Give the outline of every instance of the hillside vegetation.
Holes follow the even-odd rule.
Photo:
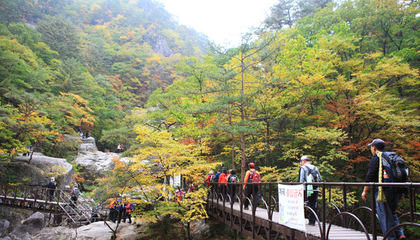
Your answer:
[[[187,222],[207,216],[201,200],[207,193],[202,189],[182,206],[166,200],[175,192],[162,185],[164,177],[181,173],[189,182],[201,183],[209,170],[221,163],[236,170],[243,179],[248,162],[254,162],[261,173],[263,181],[297,181],[298,161],[302,155],[307,155],[320,170],[325,182],[364,182],[370,154],[367,144],[377,137],[386,141],[388,151],[395,151],[405,159],[410,170],[410,181],[420,181],[420,126],[419,111],[420,103],[419,2],[394,0],[353,0],[341,1],[317,0],[279,0],[261,27],[243,36],[242,45],[227,49],[207,42],[207,37],[179,24],[158,2],[147,0],[0,0],[0,89],[1,93],[0,154],[12,157],[25,151],[24,147],[30,144],[41,147],[46,155],[65,156],[71,148],[63,139],[63,134],[74,134],[78,127],[90,131],[99,142],[100,149],[115,149],[120,142],[127,148],[126,155],[134,159],[129,165],[116,160],[116,169],[98,181],[94,194],[102,198],[128,193],[150,203],[159,193],[167,199],[153,211],[135,213],[150,221],[159,221],[155,216],[173,217]],[[360,189],[348,193],[348,207],[360,206]],[[338,206],[343,203],[338,193],[332,200]]]

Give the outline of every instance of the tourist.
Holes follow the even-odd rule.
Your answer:
[[[228,186],[228,193],[230,197],[231,201],[235,202],[236,189],[236,185],[232,184],[231,184],[229,185]],[[227,182],[230,183],[238,183],[238,177],[236,175],[236,171],[235,169],[231,169],[230,172],[231,173],[228,178]]]
[[[375,188],[375,193],[376,209],[379,221],[383,234],[386,234],[389,230],[395,226],[400,224],[397,216],[396,211],[399,201],[402,196],[402,193],[397,191],[393,191],[388,188],[383,187],[383,191],[387,201],[383,202],[378,201],[378,188]],[[369,166],[366,177],[365,182],[382,182],[382,173],[383,172],[379,173],[380,167],[380,163],[382,163],[382,154],[385,148],[385,142],[380,139],[375,139],[368,145],[370,148],[372,155],[373,155],[369,162]],[[389,234],[387,239],[391,240],[402,239],[406,239],[406,238],[401,227],[398,227]],[[363,200],[366,201],[367,194],[369,190],[369,186],[365,186],[363,190],[362,197]],[[381,181],[378,179],[381,178]]]
[[[245,196],[250,199],[253,199],[253,207],[256,208],[257,198],[258,194],[259,186],[258,184],[244,184],[243,189],[246,193]],[[246,173],[244,180],[244,183],[259,182],[260,182],[260,176],[259,172],[255,170],[255,164],[251,162],[251,163],[248,164],[249,169]],[[247,210],[249,209],[249,203],[248,199],[244,199],[244,209]]]
[[[57,190],[57,183],[56,185],[55,177],[51,177],[51,180],[48,185],[46,191],[49,191],[49,200],[52,201],[54,196],[54,192]]]
[[[227,173],[226,168],[223,167],[222,169],[222,173],[220,175],[218,179],[220,191],[220,195],[219,195],[221,200],[223,200],[222,196],[225,197],[226,191],[226,184],[224,183],[227,183]]]
[[[317,182],[321,179],[320,174],[318,168],[310,163],[310,160],[308,156],[302,156],[300,160],[299,165],[301,165],[299,172],[299,182],[303,183],[306,182],[314,182],[314,181],[311,174],[311,178],[308,178],[309,173],[315,172],[317,174],[316,178],[317,177],[319,176],[319,180],[317,180]],[[317,213],[317,209],[318,191],[319,186],[314,186],[312,191],[309,197],[307,193],[307,199],[309,203],[309,207],[316,213]],[[309,221],[309,225],[314,226],[316,221],[316,217],[314,213],[310,211]]]
[[[123,221],[125,224],[127,217],[128,219],[128,223],[132,224],[131,223],[131,212],[134,207],[133,206],[131,203],[127,203],[125,206],[125,211],[123,217]]]
[[[113,222],[115,223],[117,212],[115,207],[116,203],[116,199],[111,199],[111,201],[109,207],[110,210],[109,215],[109,219]]]
[[[73,188],[73,189],[70,194],[72,203],[71,205],[73,205],[74,202],[74,205],[77,205],[78,196],[80,195],[80,191],[77,186],[76,184]]]

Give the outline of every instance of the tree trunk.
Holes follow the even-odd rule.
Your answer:
[[[243,124],[245,119],[244,112],[244,105],[243,101],[244,91],[244,67],[243,58],[243,54],[241,51],[241,106],[240,104],[241,118],[242,124]],[[246,171],[245,166],[245,135],[242,129],[241,134],[241,182],[244,182],[245,174]]]

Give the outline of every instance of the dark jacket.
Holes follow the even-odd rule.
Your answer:
[[[374,157],[373,155],[371,159],[370,159],[368,171],[366,177],[365,182],[378,182],[379,163],[379,158],[376,154]]]

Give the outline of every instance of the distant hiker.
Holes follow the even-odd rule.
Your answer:
[[[404,193],[398,190],[398,188],[393,188],[383,187],[382,190],[375,186],[375,199],[378,218],[382,231],[384,235],[393,227],[400,224],[396,212],[398,204]],[[385,148],[385,142],[380,139],[375,139],[369,145],[372,155],[373,155],[369,162],[369,165],[365,181],[368,182],[378,182],[380,183],[386,180],[388,174],[384,168],[384,158],[386,159],[388,152],[384,152]],[[387,239],[393,240],[396,239],[406,239],[403,232],[402,227],[395,228],[389,235]],[[369,190],[369,186],[365,186],[362,194],[362,198],[365,202]],[[382,200],[380,195],[385,196]]]
[[[254,209],[256,207],[259,185],[255,184],[244,184],[243,189],[243,190],[247,192],[245,196],[253,201],[253,205]],[[254,182],[260,182],[260,176],[259,172],[255,170],[255,164],[251,162],[252,163],[248,163],[249,169],[246,173],[244,180],[244,183]],[[246,199],[244,199],[244,209],[247,210],[249,209],[249,204],[250,202]]]
[[[56,191],[57,187],[56,180],[55,182],[55,177],[51,177],[51,180],[48,185],[46,191],[49,191],[49,200],[52,201],[54,196],[54,192]]]
[[[119,144],[117,148],[117,153],[119,153],[123,152],[123,144]]]
[[[221,174],[221,171],[219,170],[218,169],[216,175],[215,173],[214,181],[217,182],[218,182],[220,174]]]
[[[235,201],[236,191],[236,185],[231,184],[229,185],[228,186],[228,193],[230,197],[231,201]],[[238,183],[238,177],[236,175],[236,171],[235,169],[231,169],[231,173],[228,178],[227,182],[230,183]]]
[[[81,127],[79,127],[78,130],[78,135],[83,138],[84,136],[83,132],[82,131]]]
[[[220,193],[220,199],[223,200],[222,196],[225,197],[226,191],[226,184],[224,183],[227,183],[227,173],[226,168],[223,168],[221,173],[218,179],[220,179],[217,181],[221,184],[219,184],[220,191],[219,189]]]
[[[319,171],[317,167],[312,165],[308,156],[302,156],[299,165],[301,165],[299,172],[299,182],[303,183],[304,182],[320,182],[321,180],[321,176]],[[308,202],[309,202],[309,206],[316,214],[317,212],[317,208],[318,190],[319,186],[308,185],[313,189],[309,189],[309,187],[305,190]],[[315,214],[311,211],[310,212],[309,221],[309,225],[315,226],[316,217]]]
[[[182,199],[182,195],[186,194],[184,193],[186,192],[182,191],[180,186],[178,186],[175,192],[176,195],[174,200],[175,202],[183,200]]]
[[[86,138],[92,137],[91,136],[91,134],[89,130],[86,132]]]
[[[210,170],[208,175],[204,181],[204,182],[208,182],[209,184],[208,183],[209,187],[211,184],[209,183],[214,181],[214,177],[215,177],[212,170]]]
[[[74,203],[74,205],[77,205],[78,196],[81,194],[79,189],[78,188],[76,184],[73,188],[73,189],[70,194],[72,203]]]
[[[190,192],[194,192],[195,190],[195,186],[192,184],[191,184],[187,192],[190,193]]]
[[[23,156],[27,156],[26,155],[30,156],[31,145],[29,145],[25,147],[27,150],[27,152],[23,153]]]
[[[125,200],[125,195],[123,195],[123,200],[122,199],[118,199],[116,203],[115,208],[117,212],[117,222],[120,223],[122,219],[124,210],[125,210],[125,205],[123,201],[124,200]]]
[[[116,199],[111,199],[111,201],[109,207],[110,211],[109,213],[109,217],[110,221],[114,222],[115,223],[117,213],[116,208]]]
[[[131,212],[134,207],[133,206],[131,203],[126,203],[125,208],[124,214],[123,216],[123,220],[124,224],[126,222],[126,218],[128,218],[128,223],[132,224],[131,223]]]
[[[218,183],[220,175],[221,175],[221,170],[217,170],[217,172],[214,177],[214,182]],[[214,184],[214,191],[217,195],[218,193],[219,190],[217,189],[219,188],[218,184]]]

